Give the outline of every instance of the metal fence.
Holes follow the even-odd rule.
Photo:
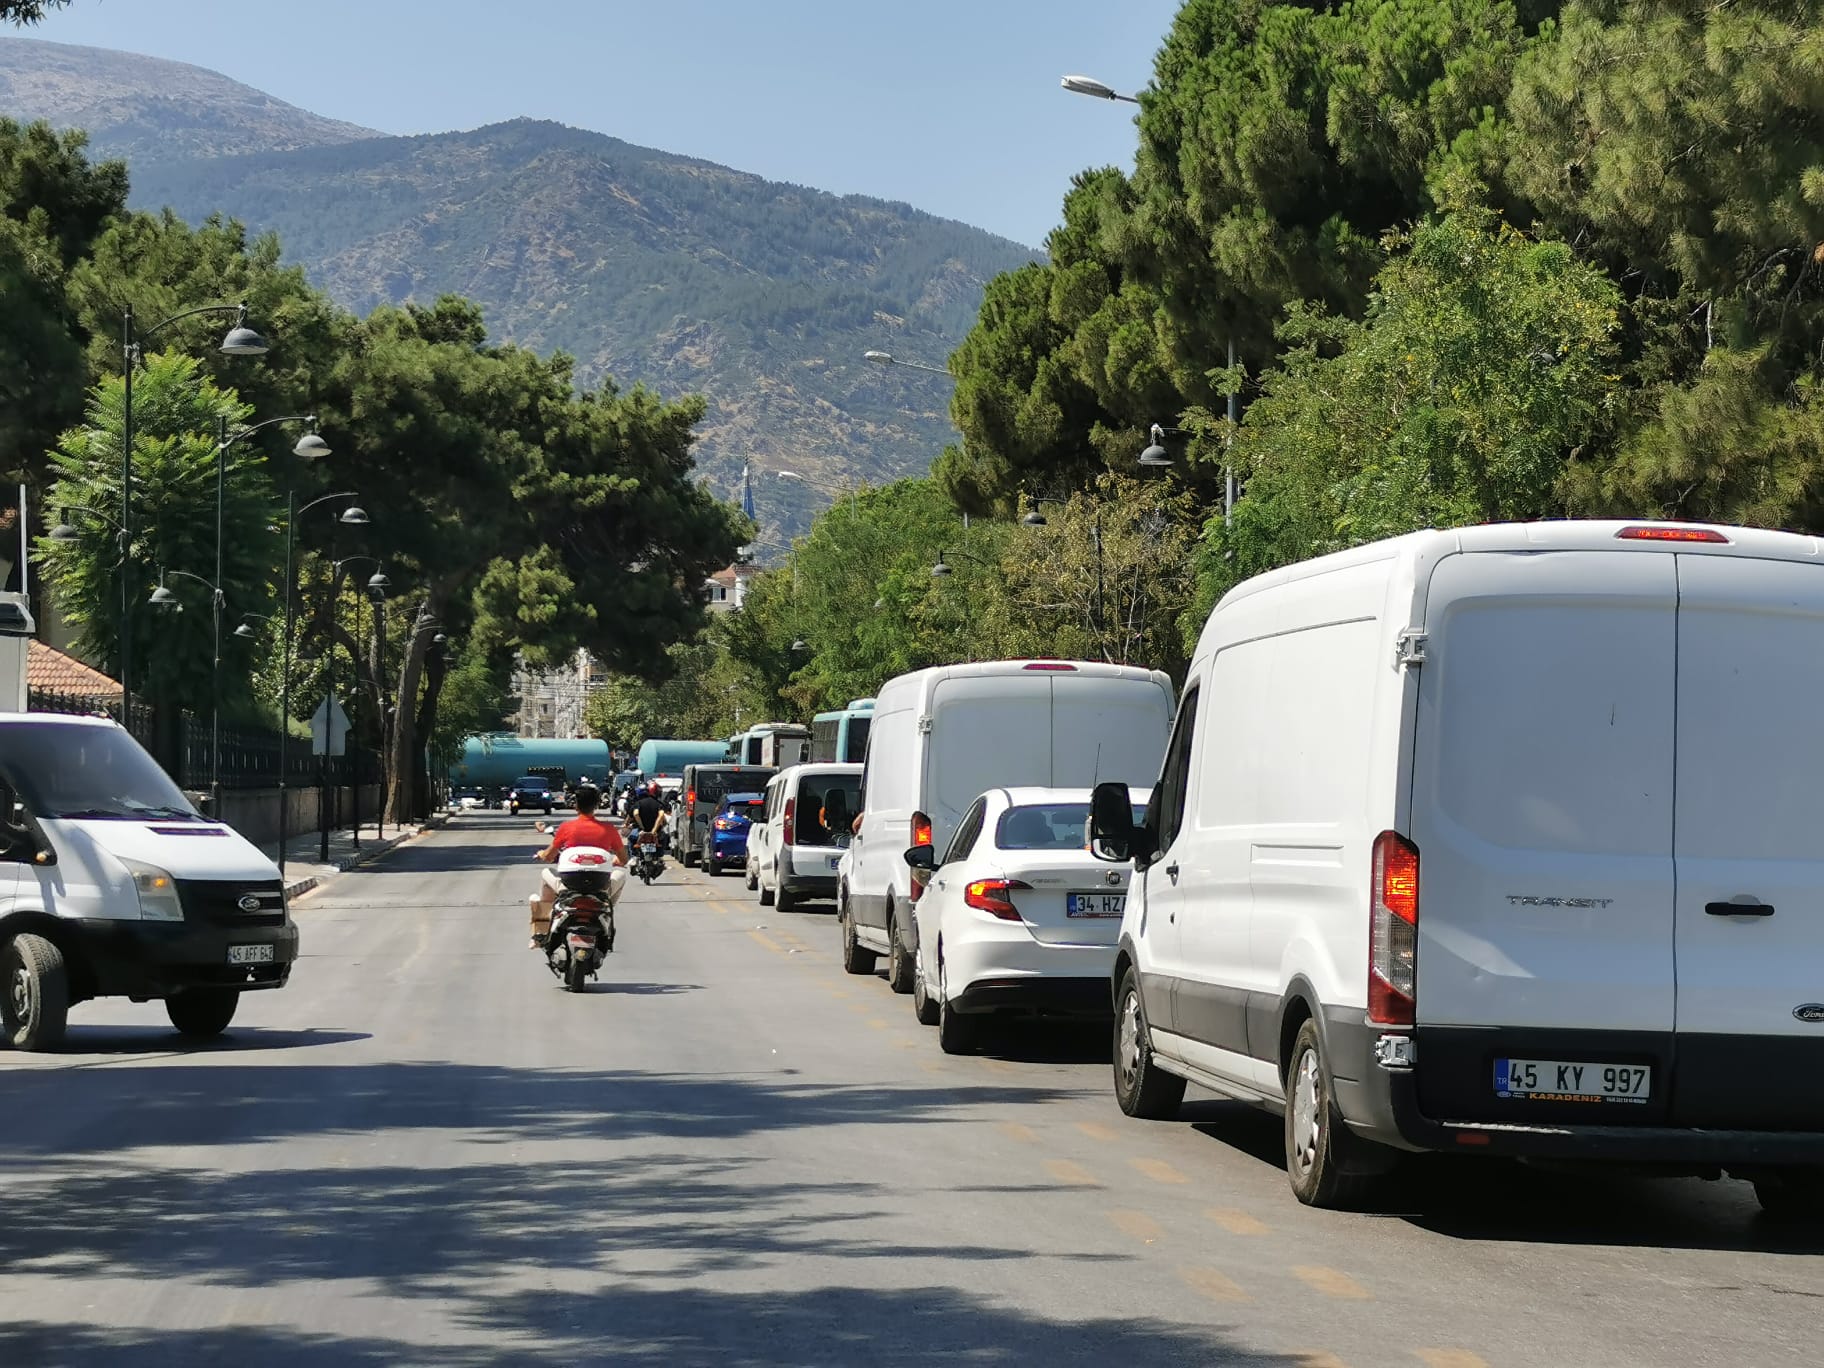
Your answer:
[[[285,784],[292,787],[314,787],[325,774],[324,761],[312,754],[308,738],[282,738],[277,730],[223,725],[220,734],[220,781],[225,790],[278,787],[282,752]],[[179,786],[192,792],[211,788],[214,739],[209,719],[184,711],[174,753],[175,763],[165,762]],[[120,697],[97,697],[33,690],[27,701],[31,711],[106,717],[121,721]],[[351,746],[347,755],[327,760],[327,777],[330,785],[371,784],[382,780],[380,756],[369,748]],[[157,729],[153,707],[135,701],[128,730],[156,756],[165,748],[154,744]]]

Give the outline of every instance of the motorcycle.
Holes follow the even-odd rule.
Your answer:
[[[638,834],[635,838],[635,845],[631,865],[632,873],[643,880],[649,887],[663,871],[664,865],[659,838],[656,834]]]
[[[615,859],[608,851],[595,847],[578,846],[563,851],[554,870],[562,886],[556,901],[545,947],[548,968],[563,982],[567,991],[581,993],[588,979],[596,977],[606,955],[613,952],[615,936],[613,905],[610,895],[610,875]]]

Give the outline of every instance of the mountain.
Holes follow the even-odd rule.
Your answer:
[[[125,53],[14,37],[0,38],[0,112],[88,131],[97,150],[133,163],[290,149],[381,136],[373,130],[317,116],[199,66]]]
[[[0,38],[0,112],[70,124],[83,109],[107,108],[111,124],[90,126],[98,152],[130,155],[135,206],[170,207],[193,222],[218,209],[281,238],[287,253],[339,302],[355,311],[457,291],[480,302],[496,338],[574,354],[585,381],[646,382],[668,396],[700,391],[711,401],[697,456],[715,487],[732,497],[744,463],[753,462],[764,544],[776,551],[826,498],[810,492],[923,472],[954,432],[948,418],[949,386],[941,377],[862,361],[870,348],[940,365],[972,325],[987,278],[1034,258],[1031,249],[899,203],[823,193],[553,123],[522,119],[469,131],[407,137],[371,136],[287,107],[208,72],[206,87],[176,63]],[[168,95],[174,70],[189,83],[182,101]],[[766,473],[795,470],[809,481],[782,481]]]

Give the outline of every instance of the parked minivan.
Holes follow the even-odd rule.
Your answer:
[[[837,890],[844,968],[854,974],[872,972],[877,954],[889,955],[889,981],[897,993],[913,991],[916,947],[911,872],[904,854],[912,844],[947,848],[961,818],[982,792],[999,787],[1089,787],[1102,779],[1147,784],[1156,771],[1170,724],[1173,688],[1167,675],[1130,666],[1055,660],[1012,660],[933,667],[894,678],[881,688],[875,704],[863,780],[863,819]]]
[[[747,887],[758,893],[759,903],[788,910],[805,898],[833,899],[837,886],[837,869],[844,850],[851,844],[850,823],[859,810],[861,764],[812,763],[794,766],[777,774],[767,786],[764,817],[753,825],[748,836]]]
[[[1824,672],[1824,540],[1775,532],[1663,523],[1558,522],[1421,532],[1286,568],[1239,585],[1215,607],[1201,636],[1145,822],[1136,829],[1118,784],[1095,795],[1097,853],[1136,860],[1115,966],[1116,1098],[1130,1116],[1173,1116],[1187,1080],[1282,1111],[1290,1184],[1308,1204],[1344,1204],[1398,1149],[1644,1163],[1663,1170],[1748,1177],[1769,1211],[1824,1212],[1824,955],[1824,736],[1816,694]]]
[[[721,800],[733,792],[761,792],[775,772],[772,768],[732,764],[692,764],[684,768],[681,788],[671,825],[674,854],[687,866],[701,861],[710,845],[712,819]]]
[[[172,781],[128,733],[111,721],[31,713],[0,714],[0,1017],[8,1042],[31,1051],[55,1048],[63,1036],[68,1007],[93,997],[124,996],[136,1002],[162,999],[173,1026],[186,1035],[208,1037],[227,1029],[243,992],[284,987],[298,951],[298,932],[287,913],[279,872],[266,856],[230,828],[200,816]]]

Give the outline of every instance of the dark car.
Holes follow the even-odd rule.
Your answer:
[[[548,780],[540,776],[523,776],[513,782],[508,794],[508,809],[511,814],[537,807],[547,816],[553,811],[554,797]]]
[[[748,834],[752,822],[761,818],[766,803],[762,793],[738,793],[725,796],[717,806],[710,824],[710,838],[704,854],[705,867],[711,876],[718,876],[728,867],[745,868]]]
[[[731,764],[705,764],[685,766],[682,791],[673,818],[674,848],[685,865],[707,861],[712,830],[711,821],[722,799],[732,793],[754,793],[762,790],[777,771],[773,768]]]

